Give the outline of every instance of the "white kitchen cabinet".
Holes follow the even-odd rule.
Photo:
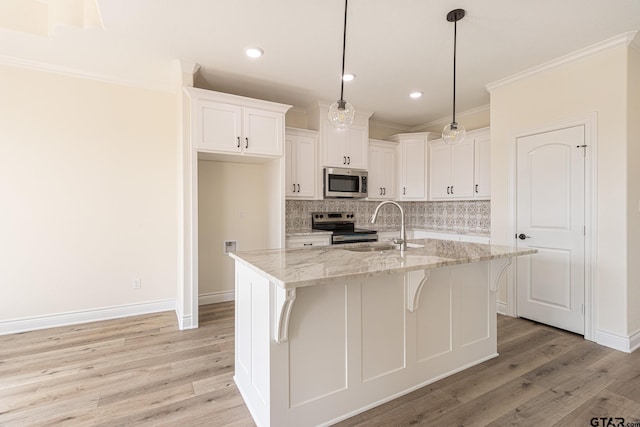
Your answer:
[[[299,236],[290,236],[286,238],[286,248],[303,248],[308,247],[327,246],[331,244],[331,235],[327,234],[316,236],[303,235]]]
[[[398,142],[398,169],[397,173],[398,181],[398,191],[397,200],[410,201],[427,201],[427,141],[436,135],[432,133],[425,132],[423,133],[416,133],[400,134],[390,137],[390,140]]]
[[[429,190],[430,200],[459,200],[474,199],[474,139],[466,138],[461,143],[450,145],[441,140],[429,142]]]
[[[473,134],[474,139],[475,159],[474,198],[479,199],[490,199],[490,134],[489,129],[484,129]]]
[[[482,129],[477,131],[469,132],[461,143],[454,145],[449,145],[440,140],[429,142],[429,200],[459,200],[490,199],[490,146],[489,129]]]
[[[192,100],[192,128],[195,133],[195,145],[197,150],[202,152],[282,157],[284,141],[284,115],[290,106],[227,94],[194,88],[186,88]]]
[[[323,124],[322,136],[323,156],[323,166],[328,167],[337,167],[359,169],[367,169],[369,152],[368,131],[364,126],[352,125],[345,129],[335,129],[327,119]]]
[[[393,200],[396,196],[396,181],[397,143],[375,140],[371,139],[369,143],[368,194],[368,200]]]
[[[286,199],[314,199],[318,198],[318,181],[320,177],[317,166],[317,159],[318,133],[313,131],[291,128],[287,128],[285,132],[285,167]]]

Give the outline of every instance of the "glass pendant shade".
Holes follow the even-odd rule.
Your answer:
[[[340,100],[330,106],[328,112],[328,118],[331,123],[334,127],[338,129],[342,129],[346,128],[353,123],[355,115],[355,110],[353,106],[348,101]]]
[[[452,122],[444,127],[442,134],[442,138],[445,143],[450,144],[456,144],[461,142],[465,138],[466,134],[466,129],[460,124],[456,122]]]

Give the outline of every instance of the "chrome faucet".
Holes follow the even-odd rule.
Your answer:
[[[405,217],[403,208],[397,203],[393,201],[382,201],[376,208],[374,213],[371,218],[371,222],[373,225],[376,221],[379,211],[381,207],[387,204],[391,204],[395,206],[400,210],[401,218],[401,223],[400,238],[392,240],[394,244],[401,244],[401,251],[405,251],[407,248],[406,236],[405,221]]]

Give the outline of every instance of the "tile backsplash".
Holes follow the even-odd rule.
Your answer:
[[[414,202],[399,202],[405,212],[406,226],[412,228],[422,228],[446,231],[490,234],[490,200],[477,201]],[[374,212],[376,207],[380,202],[375,201],[345,200],[337,199],[333,200],[320,200],[308,201],[286,200],[286,232],[311,229],[311,212],[335,212],[346,211],[356,213],[356,227],[372,227],[369,221]],[[385,206],[381,211],[375,226],[378,230],[393,229],[398,229],[400,225],[400,215],[398,209],[391,206]]]

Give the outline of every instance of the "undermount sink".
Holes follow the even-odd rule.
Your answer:
[[[376,252],[390,250],[400,250],[400,245],[390,244],[372,244],[372,245],[343,248],[346,250],[357,252]],[[421,248],[425,246],[421,244],[411,243],[407,243],[407,249]]]

